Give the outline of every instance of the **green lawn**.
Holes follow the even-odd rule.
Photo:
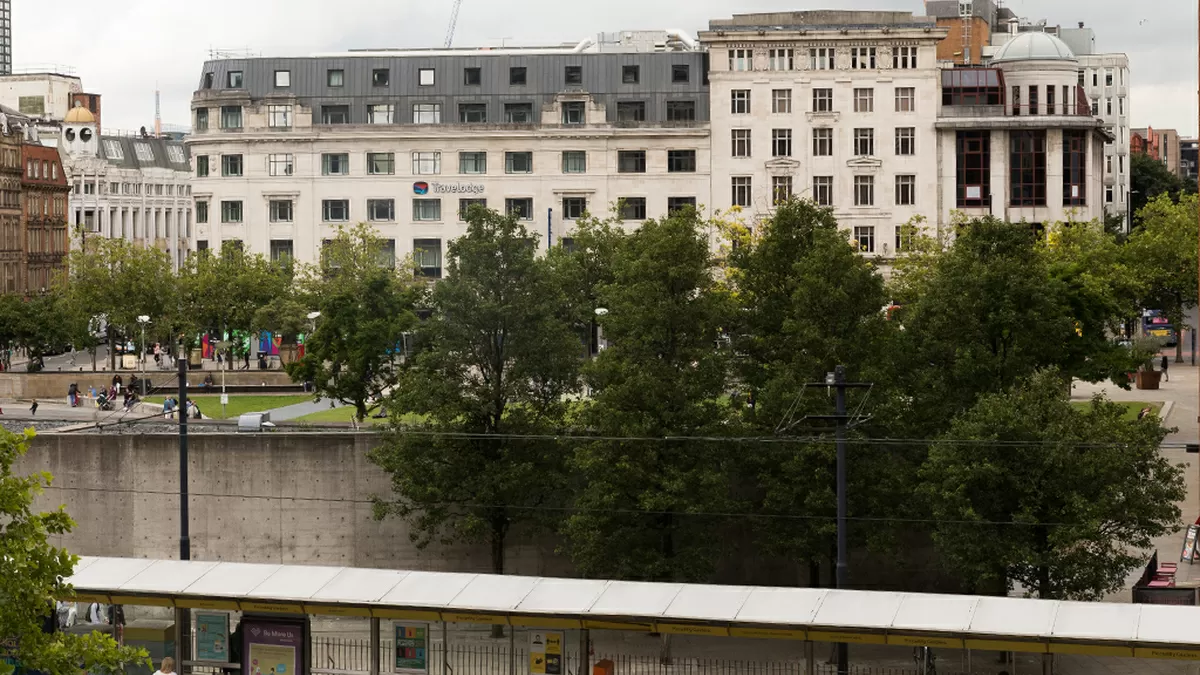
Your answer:
[[[1160,414],[1162,407],[1162,403],[1144,402],[1115,402],[1127,408],[1123,418],[1131,421],[1136,419],[1141,410],[1147,407],[1151,408],[1155,414]],[[1073,406],[1081,410],[1089,410],[1093,404],[1089,401],[1077,401],[1072,403]]]
[[[339,408],[324,410],[298,418],[296,422],[321,423],[350,423],[354,415],[354,408],[350,406],[344,406]],[[404,415],[404,421],[411,424],[417,424],[423,420],[422,415]],[[372,425],[378,425],[386,422],[386,419],[377,419],[369,416],[365,423]],[[370,414],[377,414],[377,409]]]
[[[242,414],[252,412],[261,412],[305,402],[313,399],[308,395],[229,395],[229,402],[223,417],[220,401],[220,395],[210,395],[206,394],[190,396],[200,407],[202,415],[214,419],[236,419]],[[161,406],[164,397],[147,397],[143,402]]]

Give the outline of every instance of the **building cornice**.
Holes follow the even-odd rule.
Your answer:
[[[704,139],[710,136],[709,123],[683,127],[620,127],[606,126],[584,127],[567,127],[555,125],[517,127],[498,125],[483,128],[458,125],[356,125],[344,131],[327,127],[312,130],[273,132],[208,133],[190,136],[186,141],[189,147],[210,144],[343,141],[440,140],[452,139],[497,140],[527,139],[534,140],[599,140],[637,138],[695,138]]]

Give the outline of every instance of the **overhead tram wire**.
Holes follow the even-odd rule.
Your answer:
[[[731,443],[751,445],[778,446],[834,443],[834,437],[825,435],[807,436],[615,436],[582,434],[577,432],[553,434],[524,434],[445,431],[407,428],[390,432],[398,435],[467,440],[499,439],[504,440],[606,442],[637,443]],[[1126,447],[1128,443],[1073,443],[1054,441],[1014,441],[979,439],[922,439],[847,437],[846,444],[865,447],[882,446],[920,447],[939,445],[962,445],[1013,448],[1066,446],[1078,449],[1106,449]],[[123,419],[105,426],[116,426],[163,418],[164,413],[158,412],[148,416],[131,419]],[[1160,449],[1185,450],[1196,445],[1183,442],[1165,442],[1158,445]],[[70,433],[94,428],[90,426],[62,432]]]
[[[496,504],[448,502],[433,502],[417,506],[440,507],[455,507],[471,509],[510,509],[518,511],[573,513],[591,513],[629,515],[725,518],[741,518],[775,520],[815,521],[835,521],[836,516],[739,512],[711,512],[572,507],[560,507],[541,505]],[[1095,527],[1090,523],[995,521],[920,518],[849,516],[845,519],[854,522],[872,523],[921,524],[939,524],[973,526],[1035,527],[1061,527],[1084,528]],[[289,501],[309,503],[323,503],[373,505],[376,501],[368,499],[339,499],[315,497],[265,495],[252,495],[233,493],[199,493],[192,491],[190,497],[227,499],[234,498],[267,501]],[[111,488],[63,487],[52,485],[48,489],[72,492],[142,495],[177,497],[178,493],[174,491]]]

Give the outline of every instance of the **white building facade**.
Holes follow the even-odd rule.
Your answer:
[[[189,253],[195,249],[195,234],[192,221],[191,172],[184,144],[179,141],[143,137],[101,136],[94,117],[86,108],[76,107],[67,114],[61,128],[58,145],[72,189],[69,202],[69,222],[76,246],[88,236],[124,239],[140,246],[155,247],[167,253],[176,269],[183,265]]]
[[[715,208],[741,207],[752,218],[769,214],[777,200],[796,195],[830,207],[865,254],[893,255],[901,228],[917,215],[938,223],[938,139],[935,127],[939,106],[940,69],[936,57],[937,43],[948,33],[931,19],[904,12],[844,12],[820,11],[745,15],[712,22],[700,39],[710,51],[713,149],[713,199]]]
[[[710,203],[708,101],[703,55],[688,37],[664,32],[605,35],[570,48],[369,52],[299,59],[261,59],[208,61],[193,102],[195,134],[188,139],[193,162],[198,247],[217,248],[236,242],[250,252],[314,263],[324,242],[334,237],[339,226],[367,221],[401,258],[411,255],[425,275],[440,276],[446,243],[465,232],[464,210],[473,203],[520,215],[543,248],[570,238],[575,221],[588,212],[602,216],[622,202],[621,218],[631,226],[688,205],[703,208]]]
[[[964,213],[1039,223],[1103,218],[1105,211],[1105,143],[1112,141],[1078,82],[1079,61],[1061,40],[1040,32],[1022,33],[996,52],[994,68],[952,68],[936,61],[937,44],[947,33],[931,19],[904,12],[821,11],[744,15],[712,22],[697,42],[677,32],[620,33],[557,48],[362,52],[297,59],[231,59],[206,62],[193,103],[195,133],[189,137],[197,248],[240,246],[253,253],[313,263],[340,226],[366,221],[401,258],[411,255],[424,274],[440,277],[446,244],[466,230],[462,212],[472,203],[519,215],[544,248],[571,238],[575,220],[587,212],[603,216],[618,202],[628,227],[691,205],[708,215],[737,208],[747,224],[771,213],[777,201],[798,195],[830,208],[865,255],[888,258],[903,247],[904,226],[915,221],[941,231]]]
[[[1000,48],[987,68],[947,69],[943,74],[942,103],[937,122],[941,159],[939,224],[950,225],[956,212],[971,216],[992,215],[1011,222],[1027,222],[1039,227],[1056,222],[1075,222],[1103,219],[1106,210],[1104,161],[1106,144],[1112,141],[1102,120],[1094,116],[1083,88],[1078,85],[1078,61],[1064,42],[1044,32],[1022,33]]]
[[[60,67],[58,72],[32,72],[17,74],[7,74],[0,76],[0,103],[31,117],[61,122],[72,108],[72,95],[82,92],[81,80],[68,67]]]
[[[1126,54],[1078,54],[1080,82],[1087,94],[1093,114],[1101,118],[1115,139],[1105,147],[1105,202],[1111,213],[1127,214],[1129,208],[1131,184],[1131,91],[1129,59]]]

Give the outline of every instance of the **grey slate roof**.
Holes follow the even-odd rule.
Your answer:
[[[162,138],[141,138],[101,135],[100,156],[110,164],[132,169],[161,168],[190,172],[190,166],[188,150],[183,142]],[[117,143],[121,150],[121,157],[110,156],[108,145],[111,141]],[[153,159],[138,157],[138,145],[150,149]],[[170,147],[179,148],[175,158],[183,157],[181,162],[172,161]]]

